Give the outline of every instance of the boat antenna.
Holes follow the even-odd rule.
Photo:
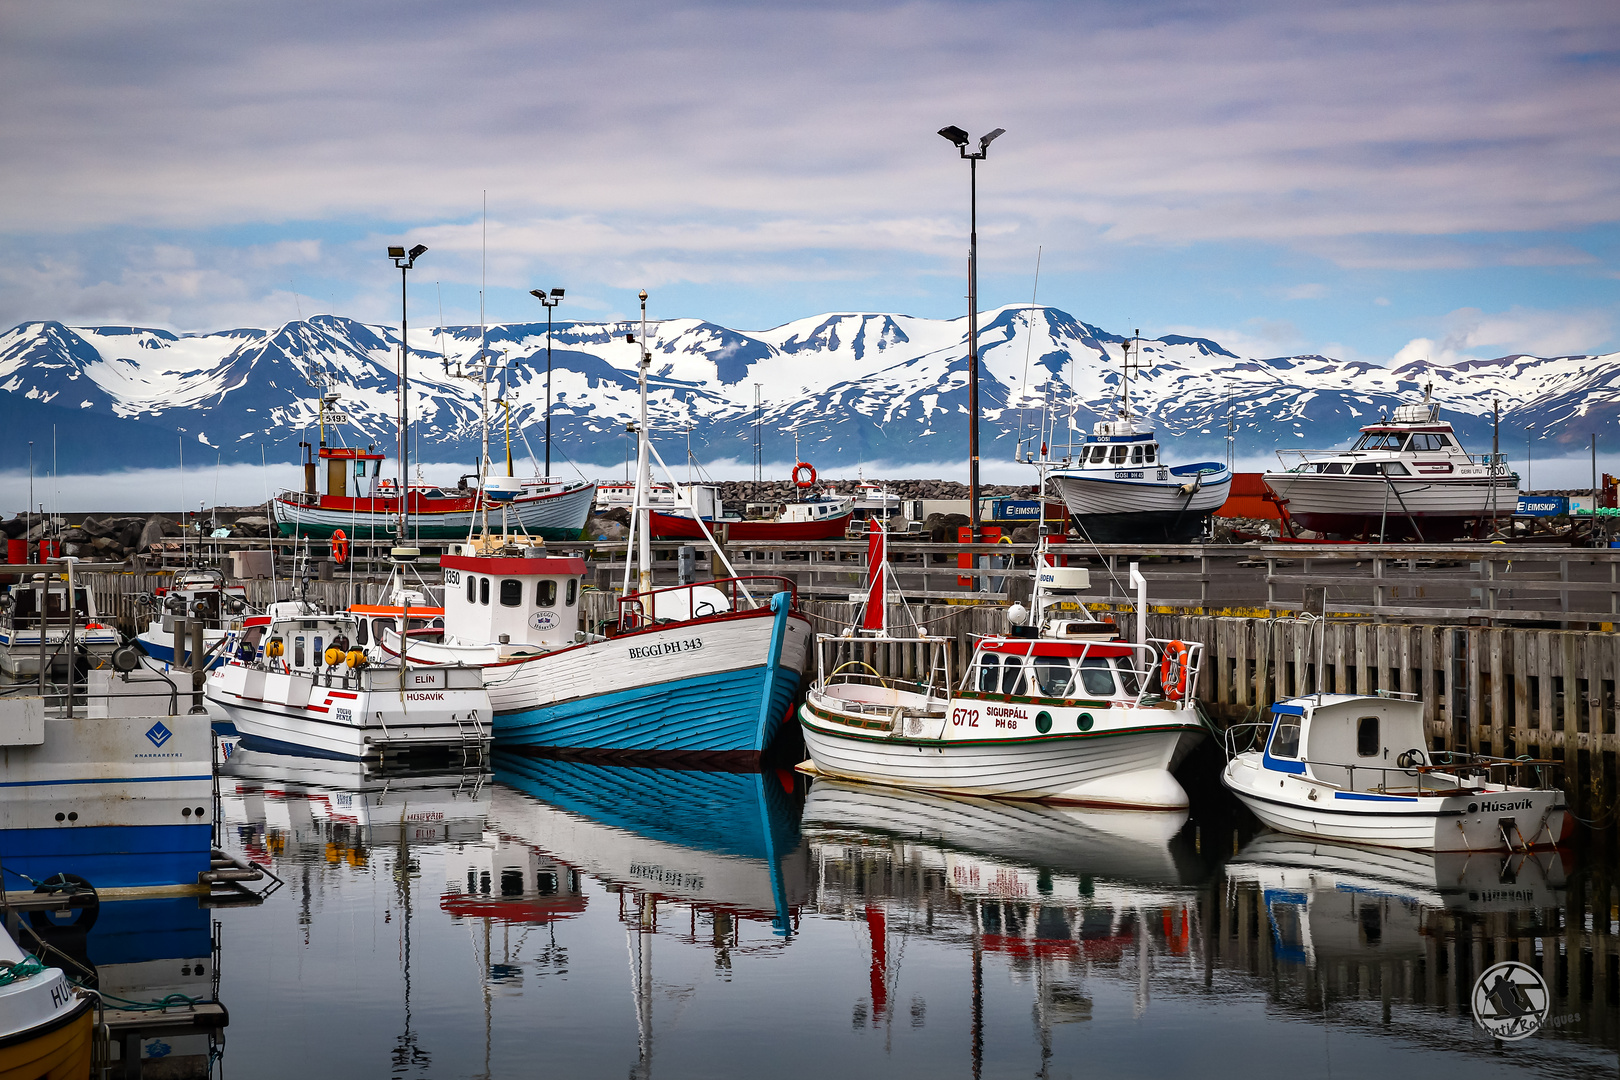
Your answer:
[[[1020,401],[1018,438],[1015,446],[1022,450],[1025,404],[1028,399],[1028,383],[1029,363],[1034,334],[1033,319],[1036,302],[1042,247],[1038,246],[1036,267],[1030,307],[1026,320],[1028,335],[1026,339],[1026,354],[1019,392]]]

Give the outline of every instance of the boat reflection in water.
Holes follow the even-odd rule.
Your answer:
[[[441,907],[453,915],[483,919],[486,1024],[491,981],[520,980],[522,971],[512,956],[495,957],[490,923],[546,925],[549,935],[536,962],[539,972],[566,965],[566,951],[557,945],[556,924],[586,911],[585,879],[594,878],[617,896],[619,921],[624,925],[638,1031],[638,1062],[631,1075],[648,1076],[653,1058],[654,936],[713,950],[717,972],[729,971],[733,955],[782,952],[793,939],[801,906],[808,900],[808,856],[799,836],[795,774],[608,766],[497,752],[488,829],[478,850],[468,849],[452,865]],[[747,923],[757,923],[764,932],[742,936]]]
[[[1139,1017],[1149,1006],[1149,973],[1164,966],[1192,969],[1200,947],[1195,886],[1204,875],[1190,844],[1181,835],[1187,814],[1095,810],[926,794],[816,779],[805,805],[803,827],[816,867],[819,914],[866,921],[871,953],[870,997],[856,1006],[856,1018],[881,1027],[893,1022],[899,965],[894,939],[922,931],[971,953],[973,1001],[972,1051],[975,1075],[983,1064],[983,967],[987,955],[1033,983],[1036,1032],[1043,1067],[1051,1058],[1053,1024],[1090,1019],[1093,1002],[1085,984],[1089,978],[1130,979],[1135,1012]],[[915,1026],[925,1005],[919,996],[910,1005]]]

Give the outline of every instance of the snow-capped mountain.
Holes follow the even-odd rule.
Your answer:
[[[0,469],[21,467],[31,439],[42,450],[54,440],[60,469],[92,472],[139,466],[296,460],[299,441],[313,441],[319,393],[334,394],[348,421],[328,436],[333,443],[395,447],[398,329],[319,315],[275,328],[184,334],[130,327],[68,327],[56,322],[25,322],[0,337]],[[963,460],[966,446],[966,319],[932,320],[894,314],[842,313],[805,318],[764,332],[742,332],[692,318],[650,323],[653,426],[665,460],[677,465],[688,437],[699,461],[752,460],[756,422],[766,461],[806,459],[826,471],[880,460],[891,466]],[[1493,404],[1501,403],[1504,449],[1522,445],[1529,424],[1543,453],[1584,447],[1590,433],[1613,445],[1620,408],[1620,356],[1523,357],[1387,367],[1308,356],[1244,359],[1208,339],[1170,336],[1143,341],[1131,404],[1173,441],[1172,460],[1223,456],[1229,418],[1239,455],[1337,445],[1396,404],[1418,400],[1427,384],[1476,453],[1490,448]],[[1016,306],[984,313],[980,335],[983,459],[1011,461],[1020,432],[1037,443],[1044,410],[1060,442],[1116,409],[1124,338],[1049,307]],[[521,432],[539,455],[545,407],[546,327],[541,322],[412,330],[409,366],[411,415],[420,460],[473,462],[479,451],[482,388],[474,372],[483,346],[494,358],[490,432],[498,457],[503,428],[498,396],[510,404],[515,442]],[[570,323],[555,325],[551,339],[554,472],[565,460],[601,467],[622,462],[637,405],[635,323]]]

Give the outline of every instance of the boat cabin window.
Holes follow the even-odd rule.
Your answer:
[[[1103,463],[1106,457],[1108,448],[1103,445],[1096,445],[1090,448],[1089,455],[1089,461],[1095,464],[1099,464]]]
[[[1368,449],[1389,450],[1400,450],[1405,437],[1399,433],[1389,432],[1372,432],[1364,434],[1352,448],[1356,450]]]
[[[1004,666],[1000,692],[1005,695],[1015,695],[1023,692],[1020,685],[1024,670],[1023,665],[1020,660],[1014,657],[1007,657],[1004,661]]]
[[[1145,462],[1148,464],[1155,464],[1157,448],[1155,444],[1147,444],[1145,447]]]
[[[1396,462],[1386,462],[1383,468],[1385,475],[1396,476],[1410,475],[1409,471],[1404,464]]]
[[[1130,665],[1128,660],[1122,659],[1117,662],[1117,675],[1122,693],[1133,698],[1139,696],[1141,692],[1140,683],[1137,673]]]
[[[477,579],[476,575],[468,575],[467,580],[467,602],[471,604],[476,602],[476,585]]]
[[[1041,657],[1036,660],[1034,668],[1035,679],[1042,697],[1065,697],[1072,675],[1072,669],[1070,659],[1062,657]]]
[[[1110,456],[1110,462],[1117,465],[1127,463],[1128,447],[1122,444],[1111,447]]]
[[[571,579],[567,582],[566,593],[566,605],[570,607],[575,606],[578,594],[578,579]]]
[[[356,644],[362,647],[368,645],[369,629],[369,625],[367,620],[359,618],[356,622]]]
[[[979,661],[978,691],[986,693],[999,693],[1001,670],[1001,658],[994,654],[982,654]]]
[[[537,582],[535,605],[540,608],[550,608],[556,606],[557,592],[557,586],[555,580],[545,579]]]
[[[377,641],[381,642],[383,639],[384,630],[391,625],[389,620],[378,618],[372,620],[372,631],[373,635]]]
[[[1357,726],[1357,754],[1361,757],[1376,757],[1380,751],[1379,720],[1378,716],[1366,716],[1358,719]]]
[[[1300,750],[1301,718],[1297,715],[1291,714],[1276,714],[1268,752],[1274,757],[1298,759]]]
[[[1144,460],[1144,448],[1140,443],[1132,447],[1131,456],[1130,460],[1131,464],[1142,464]]]
[[[1331,462],[1329,463],[1323,463],[1318,466],[1318,472],[1324,474],[1344,474],[1346,471],[1346,465],[1341,462]]]
[[[520,606],[522,602],[522,582],[516,579],[502,579],[500,583],[499,599],[501,606],[513,607]]]
[[[317,667],[320,664],[324,655],[324,640],[322,636],[315,636],[313,646],[313,654]]]
[[[302,667],[305,665],[306,647],[306,639],[301,635],[295,638],[294,656],[293,663],[295,667]]]
[[[481,605],[488,606],[490,602],[490,579],[482,576],[479,580],[479,601]]]
[[[1113,696],[1116,692],[1114,676],[1108,659],[1100,657],[1084,657],[1081,662],[1081,683],[1083,691],[1087,696],[1099,697],[1104,696]]]

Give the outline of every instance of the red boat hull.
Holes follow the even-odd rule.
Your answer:
[[[838,539],[844,538],[853,513],[846,513],[839,516],[810,522],[742,521],[708,523],[711,533],[724,528],[727,539],[734,541],[808,541]],[[703,540],[703,533],[697,522],[689,517],[669,515],[651,511],[651,535],[656,539],[680,539]]]

